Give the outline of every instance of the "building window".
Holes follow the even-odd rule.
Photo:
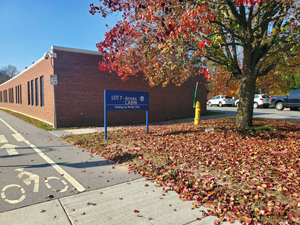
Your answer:
[[[44,105],[44,78],[42,75],[40,78],[40,106],[43,107]]]
[[[3,95],[4,102],[7,103],[7,90],[4,90]]]
[[[31,80],[31,104],[33,107],[34,103],[34,87],[33,80]]]
[[[0,102],[2,102],[3,101],[2,96],[2,91],[0,91]]]
[[[22,89],[20,84],[19,87],[19,103],[22,104]]]
[[[31,100],[30,93],[30,83],[28,80],[27,84],[28,94],[28,105],[30,105],[30,98]]]
[[[35,101],[37,107],[38,105],[39,107],[39,102],[38,87],[38,78],[36,78],[35,81],[35,99],[36,103]]]
[[[15,98],[16,104],[20,103],[18,101],[18,86],[15,86]]]
[[[9,103],[14,103],[14,95],[13,92],[14,94],[14,89],[12,88],[10,88],[9,91]]]

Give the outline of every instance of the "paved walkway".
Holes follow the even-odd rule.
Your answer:
[[[193,201],[180,201],[177,195],[174,191],[167,192],[163,187],[158,187],[154,183],[145,180],[145,177],[137,180],[129,180],[123,183],[112,186],[85,192],[70,196],[60,198],[6,212],[0,213],[0,225],[19,225],[28,224],[47,225],[56,224],[60,225],[71,224],[77,225],[78,224],[88,225],[111,224],[173,224],[171,225],[192,224],[213,225],[217,218],[213,216],[203,217],[201,210],[206,210],[205,206],[191,210]],[[86,129],[54,131],[50,132],[58,136],[70,134],[78,134],[96,132],[103,132],[103,128],[89,128]],[[218,115],[202,117],[202,120],[233,116],[230,114],[218,114]],[[160,124],[192,122],[193,118],[166,122]],[[123,127],[110,127],[109,130],[114,129],[120,129]],[[237,220],[234,225],[240,224]],[[230,223],[224,222],[225,225]]]
[[[51,131],[49,132],[59,137],[62,136],[67,135],[71,135],[82,134],[100,132],[104,132],[104,127],[94,127],[96,128],[91,128],[73,129],[63,130]],[[181,119],[168,121],[156,123],[150,123],[150,126],[153,125],[172,124],[179,123],[193,122],[194,120],[194,118],[187,118],[185,119]],[[229,113],[225,113],[207,116],[203,116],[202,115],[201,120],[205,120],[221,118],[235,116],[236,114],[237,113],[227,112]],[[119,130],[120,129],[131,127],[129,126],[117,126],[113,127],[109,127],[108,126],[107,131]],[[140,125],[143,126],[145,125]]]

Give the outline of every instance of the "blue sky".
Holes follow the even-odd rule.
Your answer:
[[[121,14],[104,18],[99,14],[94,15],[89,14],[90,4],[99,5],[99,0],[75,0],[71,1],[61,0],[31,0],[27,1],[21,0],[0,0],[0,67],[5,66],[10,64],[16,66],[20,72],[42,57],[45,52],[51,50],[51,46],[58,46],[98,51],[95,44],[105,39],[104,35],[107,30],[106,23],[111,27],[122,18]]]

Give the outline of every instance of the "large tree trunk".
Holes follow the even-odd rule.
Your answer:
[[[256,74],[253,74],[253,70],[251,68],[251,47],[249,48],[244,48],[243,74],[239,81],[239,91],[240,89],[239,98],[239,106],[237,111],[236,122],[236,126],[239,127],[247,127],[252,126],[253,110],[254,96],[255,92]]]

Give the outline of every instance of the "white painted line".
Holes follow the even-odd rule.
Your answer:
[[[16,155],[20,154],[15,150],[16,147],[20,147],[15,145],[10,144],[6,143],[8,144],[3,145],[0,149],[4,148],[6,149],[8,154],[11,155]]]
[[[58,172],[62,175],[63,173],[64,178],[70,182],[79,192],[82,192],[86,190],[83,186],[72,177],[65,171],[52,160],[47,156],[39,149],[34,145],[32,144],[23,137],[22,138],[24,139],[25,143],[29,145],[32,148],[47,162]],[[19,133],[15,130],[8,124],[2,119],[0,118],[1,121],[15,133],[17,134]],[[22,136],[21,133],[20,136]]]
[[[11,204],[14,204],[22,202],[25,198],[25,196],[26,198],[25,191],[20,185],[16,184],[10,184],[12,185],[8,185],[3,188],[1,194],[1,198],[2,196],[3,200]],[[12,200],[6,199],[5,193],[6,189],[10,188],[13,187],[16,189],[19,189],[21,191],[22,195],[19,199],[15,200]]]
[[[18,155],[19,153],[13,148],[9,149],[6,149],[9,156],[10,155]]]
[[[13,137],[19,142],[25,141],[24,137],[19,133],[15,133],[17,134],[12,134]]]
[[[4,135],[0,135],[0,143],[7,143],[8,142],[5,136]]]

